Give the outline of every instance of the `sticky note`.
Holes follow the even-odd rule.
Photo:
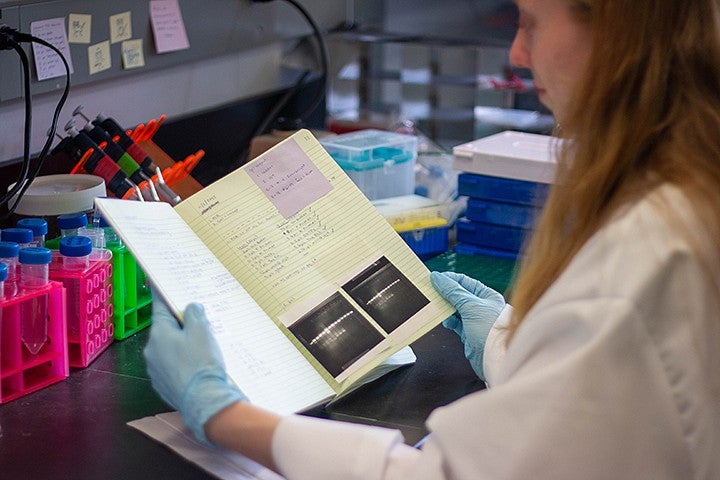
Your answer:
[[[128,40],[121,43],[122,51],[123,69],[129,69],[143,67],[145,64],[143,50],[143,43],[142,39],[136,39],[134,40]]]
[[[92,15],[86,14],[78,14],[69,14],[68,19],[68,43],[90,44],[91,40],[91,31]]]
[[[32,35],[46,41],[56,47],[62,54],[68,64],[71,73],[73,73],[73,66],[65,26],[65,21],[64,17],[31,22],[30,29]],[[38,80],[43,80],[66,75],[65,67],[60,56],[53,50],[36,42],[32,42],[32,46],[35,64]]]
[[[115,43],[132,39],[131,11],[128,11],[123,13],[109,16],[110,38],[110,42]]]
[[[156,53],[164,53],[189,48],[189,43],[181,11],[177,0],[151,0],[149,5],[151,22],[155,43]]]
[[[91,75],[108,69],[111,67],[110,42],[107,40],[88,47],[88,52],[89,74]]]

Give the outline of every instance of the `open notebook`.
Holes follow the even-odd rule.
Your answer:
[[[228,373],[253,403],[282,414],[298,412],[330,400],[398,364],[385,361],[438,324],[454,311],[430,285],[429,271],[308,130],[301,130],[264,154],[173,207],[165,203],[98,198],[95,205],[125,243],[158,292],[180,320],[187,303],[202,302],[224,356]]]

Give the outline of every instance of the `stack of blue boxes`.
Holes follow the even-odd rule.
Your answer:
[[[545,200],[555,172],[555,162],[552,153],[554,144],[551,136],[507,131],[458,146],[453,149],[455,169],[461,171],[458,178],[458,194],[468,197],[466,214],[456,222],[456,239],[455,252],[463,254],[478,254],[510,259],[516,259],[521,253],[524,245],[533,229]]]

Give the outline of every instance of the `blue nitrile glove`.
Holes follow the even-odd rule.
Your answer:
[[[151,332],[144,353],[152,385],[161,397],[170,405],[180,411],[185,423],[197,438],[206,444],[211,444],[204,433],[204,425],[210,418],[224,408],[238,401],[247,400],[244,394],[228,379],[223,359],[218,345],[212,335],[202,306],[198,304],[189,304],[184,313],[184,327],[180,326],[161,299],[154,294]]]
[[[485,380],[483,369],[483,357],[486,341],[491,328],[505,306],[505,300],[502,295],[479,281],[465,275],[452,272],[431,272],[430,278],[433,286],[444,298],[456,308],[456,313],[444,320],[443,325],[447,328],[456,332],[459,336],[464,345],[464,352],[473,369],[481,379]]]

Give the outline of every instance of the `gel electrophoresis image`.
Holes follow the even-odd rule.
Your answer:
[[[384,256],[375,262],[343,286],[344,291],[361,306],[386,332],[390,333],[430,303],[429,299],[414,285]]]
[[[328,371],[333,377],[337,376],[357,359],[383,340],[383,336],[339,293],[335,293],[324,302],[294,323],[289,329],[310,352]]]

